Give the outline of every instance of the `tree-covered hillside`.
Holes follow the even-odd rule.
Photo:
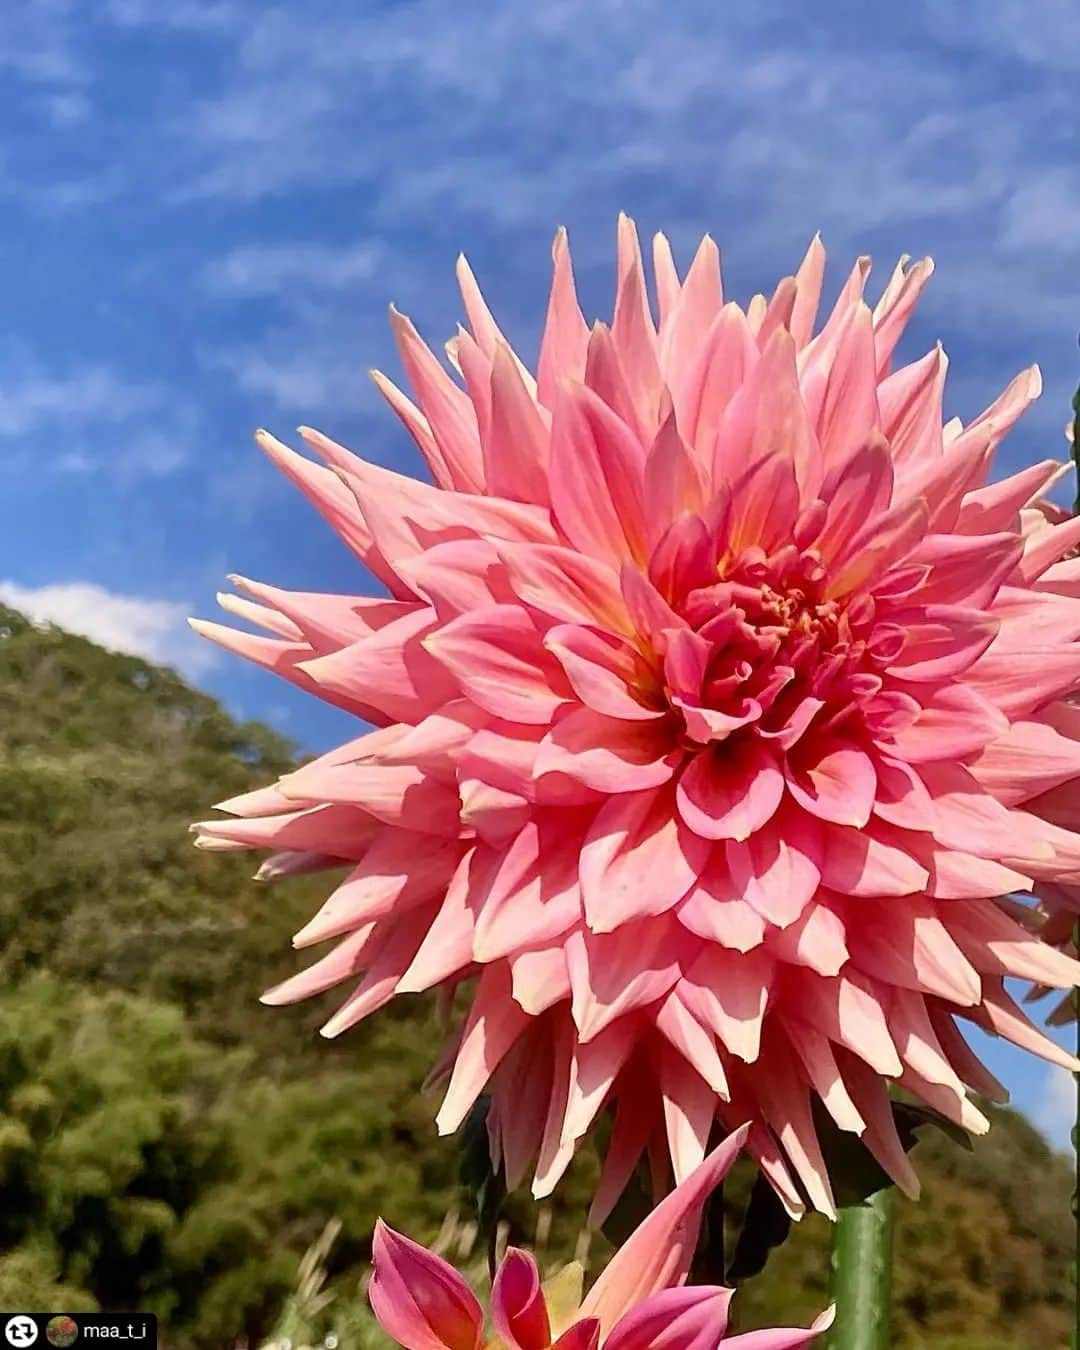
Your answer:
[[[0,1304],[68,1311],[94,1307],[156,1310],[170,1346],[217,1347],[267,1334],[296,1284],[300,1257],[332,1218],[342,1223],[328,1266],[339,1310],[355,1300],[376,1215],[429,1240],[456,1207],[468,1218],[454,1143],[435,1138],[433,1101],[418,1092],[438,1033],[425,1001],[404,1001],[332,1044],[314,1034],[327,1007],[262,1008],[257,995],[295,967],[288,940],[326,890],[326,878],[300,879],[269,888],[251,880],[252,858],[198,853],[186,828],[212,802],[265,782],[290,763],[292,748],[262,725],[234,723],[215,702],[165,670],[0,610]],[[1005,1111],[971,1155],[939,1136],[919,1144],[924,1200],[901,1208],[897,1241],[897,1344],[914,1350],[1044,1350],[1067,1343],[1070,1169],[1021,1118]],[[741,1326],[803,1317],[827,1300],[829,1226],[812,1218],[739,1294]],[[584,1157],[553,1208],[546,1256],[555,1263],[573,1253],[592,1160]],[[516,1196],[506,1210],[515,1240],[530,1241],[539,1217],[531,1202]],[[733,1209],[747,1196],[746,1173],[727,1187]],[[593,1259],[609,1249],[598,1237]]]

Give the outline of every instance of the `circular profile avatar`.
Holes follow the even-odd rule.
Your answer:
[[[58,1315],[53,1317],[47,1322],[45,1330],[46,1338],[50,1345],[56,1347],[70,1347],[78,1337],[78,1326],[71,1316],[63,1315]]]

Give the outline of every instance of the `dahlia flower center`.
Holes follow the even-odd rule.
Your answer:
[[[718,561],[716,582],[689,592],[679,610],[705,651],[700,706],[793,744],[801,721],[799,709],[818,726],[848,720],[884,688],[883,670],[896,658],[905,638],[899,626],[880,621],[872,596],[864,595],[842,600],[828,596],[826,567],[812,550],[801,552],[790,546],[769,559],[757,548]],[[686,736],[690,745],[715,739],[716,728],[689,717]],[[668,683],[666,692],[669,702],[687,712],[679,690]]]

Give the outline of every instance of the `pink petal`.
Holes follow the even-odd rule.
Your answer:
[[[552,1350],[597,1350],[600,1337],[600,1322],[595,1318],[585,1318],[572,1325],[553,1343]]]
[[[615,717],[606,717],[588,707],[576,707],[558,716],[552,729],[541,743],[534,767],[536,779],[550,773],[564,774],[597,791],[616,794],[658,787],[672,777],[681,752],[672,751],[672,738],[667,728],[655,722],[628,721]]]
[[[549,629],[544,638],[544,645],[558,660],[578,697],[591,709],[608,717],[650,721],[662,715],[655,678],[649,667],[633,646],[616,636],[591,628],[561,623]]]
[[[433,846],[430,837],[403,830],[390,830],[378,836],[360,864],[323,904],[317,915],[300,929],[293,939],[294,947],[300,948],[339,936],[371,920],[411,909],[446,889],[461,851],[456,842],[446,841]]]
[[[881,429],[889,442],[893,459],[899,464],[942,453],[942,406],[947,360],[939,344],[921,360],[890,375],[879,385],[878,396],[881,414]]]
[[[645,499],[649,506],[652,540],[655,545],[664,527],[684,514],[698,513],[705,504],[705,486],[699,466],[679,434],[673,414],[663,423],[648,453],[645,464]]]
[[[847,925],[851,930],[855,965],[869,976],[895,986],[933,994],[960,1006],[973,1006],[981,997],[980,976],[950,935],[948,928],[940,916],[945,907],[926,897],[906,899],[902,906],[887,900],[852,900],[844,911]]]
[[[581,884],[587,924],[595,933],[611,932],[634,917],[661,914],[675,905],[693,885],[709,851],[706,843],[686,828],[673,812],[673,795],[668,787],[613,796],[601,807],[588,833],[581,855]]]
[[[964,497],[956,529],[965,534],[982,534],[1014,527],[1020,510],[1049,487],[1061,475],[1062,465],[1057,460],[1046,460],[996,482],[969,492]]]
[[[819,491],[820,498],[827,504],[826,524],[814,546],[823,559],[831,560],[845,548],[852,535],[865,527],[868,521],[880,515],[890,504],[893,482],[892,461],[888,448],[877,440],[866,443],[856,443],[848,457],[833,467]]]
[[[679,780],[676,797],[681,817],[701,838],[745,840],[771,818],[784,796],[784,779],[774,754],[756,738],[740,743],[736,753],[710,752],[700,754],[690,761]]]
[[[821,876],[823,885],[847,895],[871,897],[911,895],[922,890],[930,878],[927,869],[914,860],[909,852],[878,837],[878,833],[867,830],[859,831],[849,827],[827,826],[825,830]]]
[[[1009,721],[988,697],[964,684],[943,684],[920,696],[922,710],[909,726],[898,728],[893,734],[893,750],[897,758],[914,764],[945,759],[960,759],[971,755],[1008,731]]]
[[[651,1213],[615,1255],[583,1302],[581,1315],[598,1317],[603,1335],[609,1332],[626,1313],[660,1290],[684,1284],[696,1246],[705,1202],[730,1168],[746,1140],[747,1130],[744,1126],[728,1137],[689,1177]]]
[[[727,1100],[729,1096],[727,1077],[713,1037],[690,1011],[679,995],[677,986],[664,1000],[656,1016],[657,1030],[694,1070],[713,1093]]]
[[[633,630],[619,586],[618,572],[609,566],[566,547],[537,544],[500,544],[496,545],[506,568],[509,586],[523,603],[558,621],[601,625],[613,632],[631,634]]]
[[[716,948],[706,948],[687,968],[685,978],[680,987],[680,994],[690,1009],[707,1027],[711,1028],[730,1052],[747,1063],[752,1063],[758,1058],[762,1026],[776,969],[776,960],[761,949],[739,956]]]
[[[1062,735],[1041,719],[1015,721],[1005,735],[992,742],[968,766],[971,773],[997,800],[1008,806],[1016,805],[1080,776],[1080,741]],[[1043,713],[1049,720],[1053,714]]]
[[[678,286],[677,276],[669,287],[671,294],[662,317],[660,337],[660,360],[669,388],[690,365],[700,350],[701,339],[722,309],[723,297],[719,250],[707,234],[701,241],[682,286]],[[653,246],[659,290],[660,272],[670,254]]]
[[[775,819],[743,843],[731,841],[726,845],[726,856],[735,890],[769,923],[783,929],[797,920],[816,891],[822,875],[820,832],[815,821],[797,808],[782,808]]]
[[[647,556],[643,478],[644,454],[625,424],[589,389],[581,386],[564,390],[556,407],[551,434],[550,465],[552,508],[561,530],[569,541],[585,554],[616,566],[630,560],[644,566]]]
[[[729,1305],[735,1291],[713,1285],[662,1290],[640,1303],[621,1318],[605,1340],[605,1350],[715,1350],[727,1327]]]
[[[388,825],[423,833],[455,837],[459,832],[457,791],[415,766],[369,764],[364,762],[329,765],[316,761],[281,779],[281,788],[285,795],[300,802],[319,800],[357,806]]]
[[[547,724],[557,707],[572,694],[558,663],[545,651],[539,633],[524,611],[509,605],[497,605],[474,614],[466,614],[427,636],[423,645],[452,674],[470,699],[493,715],[530,724]]]
[[[655,327],[651,316],[638,238],[634,224],[625,214],[620,214],[618,226],[618,282],[612,332],[620,361],[639,407],[639,415],[644,423],[655,426],[662,383],[659,366]]]
[[[832,1326],[835,1319],[834,1309],[830,1308],[816,1319],[809,1329],[769,1329],[750,1332],[725,1340],[724,1345],[732,1350],[796,1350],[807,1345]]]
[[[567,377],[580,378],[584,371],[588,329],[577,301],[566,231],[560,228],[556,235],[552,250],[554,276],[538,363],[538,399],[548,409],[554,408],[560,381]]]
[[[436,1119],[440,1135],[453,1133],[460,1125],[496,1068],[527,1025],[528,1017],[511,998],[510,975],[502,966],[492,966],[485,969],[477,988],[444,1100]]]
[[[815,235],[800,266],[795,275],[796,295],[789,327],[798,348],[802,349],[810,341],[820,299],[826,258],[825,251],[819,235]]]
[[[299,668],[321,697],[358,710],[374,708],[377,723],[389,720],[412,723],[420,720],[433,706],[457,697],[455,683],[424,648],[424,638],[433,630],[435,615],[427,607],[407,613],[369,636],[335,652],[306,660]]]
[[[796,922],[787,927],[769,932],[768,949],[779,959],[790,964],[804,965],[820,974],[827,976],[837,975],[849,959],[850,953],[846,940],[845,924],[835,909],[824,903],[811,902]]]
[[[871,313],[864,303],[856,303],[849,310],[838,337],[835,355],[825,383],[824,394],[816,426],[823,461],[826,466],[837,464],[860,445],[866,443],[878,422],[876,358]]]
[[[484,1319],[483,1310],[463,1278],[443,1259],[377,1221],[373,1242],[373,1273],[367,1290],[372,1309],[383,1330],[406,1350],[475,1350],[481,1344]]]
[[[621,1016],[661,999],[673,986],[681,974],[682,960],[692,944],[679,930],[677,924],[666,915],[629,922],[614,933],[597,934],[586,931],[572,934],[566,943],[566,956],[572,995],[573,1016],[581,1041],[591,1040]]]
[[[484,485],[484,472],[474,410],[466,395],[453,382],[422,340],[410,320],[391,308],[391,323],[404,366],[445,464],[453,487],[466,492],[481,491]]]
[[[756,908],[743,898],[736,885],[724,850],[718,848],[713,852],[697,883],[679,905],[677,911],[680,922],[689,930],[708,940],[739,951],[748,951],[764,940],[765,920]]]
[[[789,758],[785,771],[788,790],[796,801],[809,812],[820,819],[862,828],[868,821],[876,799],[877,777],[873,762],[864,750],[855,745],[841,741],[817,740],[811,743],[805,737],[800,744],[796,767]]]
[[[536,1263],[530,1254],[511,1246],[507,1251],[493,1282],[491,1294],[491,1314],[493,1328],[505,1344],[519,1350],[546,1350],[550,1343],[550,1327]]]
[[[998,632],[998,622],[992,615],[958,606],[928,605],[919,609],[894,613],[893,620],[904,628],[906,637],[901,653],[890,669],[898,678],[913,681],[931,681],[954,678],[970,668],[989,647]]]
[[[792,970],[792,978],[785,991],[787,1009],[837,1043],[846,1047],[882,1075],[898,1078],[903,1068],[890,1034],[887,1020],[873,984],[855,972],[830,979]]]
[[[577,876],[580,833],[566,830],[559,818],[541,813],[526,823],[501,854],[484,891],[476,896],[477,917],[473,939],[473,954],[479,962],[491,963],[524,947],[541,945],[565,933],[580,920],[581,902]]]
[[[879,375],[887,372],[891,356],[907,325],[918,299],[934,271],[933,259],[924,258],[907,268],[905,258],[901,258],[873,313],[875,340]]]
[[[711,468],[717,433],[727,408],[760,358],[757,346],[744,314],[738,306],[732,303],[725,306],[712,322],[701,341],[696,357],[688,362],[682,372],[671,372],[672,390],[679,427],[685,439],[694,447],[699,460],[707,470]]]
[[[676,1183],[684,1181],[704,1159],[717,1114],[717,1095],[713,1087],[702,1078],[683,1056],[661,1047],[653,1051],[653,1059],[658,1062],[658,1081],[662,1101],[668,1156]]]

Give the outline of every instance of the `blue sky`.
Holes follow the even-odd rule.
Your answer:
[[[342,717],[202,645],[184,627],[186,614],[213,615],[213,594],[231,570],[301,589],[363,589],[351,558],[251,445],[250,431],[263,423],[287,440],[297,423],[310,422],[383,464],[416,469],[416,457],[365,376],[371,365],[399,373],[385,315],[391,299],[436,343],[451,334],[460,315],[451,268],[464,248],[506,331],[526,354],[535,350],[555,226],[568,226],[587,313],[610,310],[615,214],[627,209],[647,232],[663,227],[683,260],[706,229],[721,243],[728,292],[743,299],[792,270],[814,230],[822,230],[838,282],[858,252],[874,254],[880,284],[900,252],[933,255],[939,268],[906,349],[914,357],[940,337],[952,357],[950,412],[970,417],[1023,365],[1040,363],[1047,393],[1002,450],[1002,469],[1064,452],[1062,429],[1080,369],[1080,167],[1075,89],[1080,70],[1080,10],[1069,0],[959,0],[877,8],[841,1],[761,0],[751,8],[700,0],[549,0],[545,3],[202,0],[25,0],[0,12],[0,72],[6,95],[0,146],[0,446],[8,511],[0,553],[0,596],[107,642],[176,664],[242,715],[263,717],[308,747],[340,738]],[[1062,1141],[1069,1085],[1014,1057],[994,1056],[1022,1101]]]

